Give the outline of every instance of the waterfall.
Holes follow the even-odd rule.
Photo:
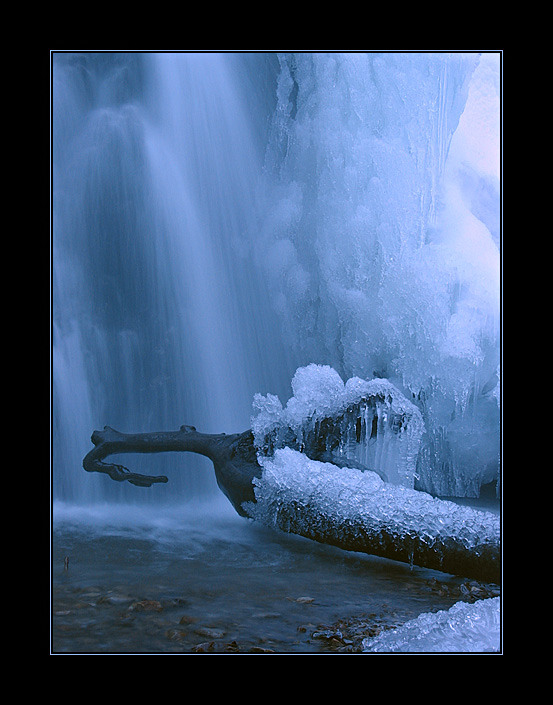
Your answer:
[[[52,89],[52,261],[52,413],[53,498],[76,503],[114,500],[145,503],[208,496],[218,492],[209,462],[192,454],[138,456],[126,461],[137,472],[169,475],[169,484],[144,491],[83,472],[81,464],[94,429],[107,425],[128,432],[177,429],[184,422],[206,432],[237,432],[250,427],[253,395],[270,393],[287,400],[295,368],[312,363],[331,366],[344,378],[387,378],[420,409],[426,426],[417,468],[419,487],[439,494],[478,495],[481,485],[497,479],[499,444],[499,72],[497,55],[393,53],[205,53],[54,53]]]
[[[249,262],[248,241],[254,229],[254,200],[263,152],[255,138],[255,96],[243,76],[239,58],[229,54],[56,54],[53,69],[53,451],[54,498],[84,503],[106,499],[152,501],[153,492],[139,497],[134,489],[85,475],[81,459],[90,448],[90,432],[107,424],[126,432],[176,429],[185,422],[205,432],[235,432],[249,428],[252,397],[259,387],[269,389],[290,375],[278,333],[262,282]],[[169,475],[170,483],[155,493],[156,499],[171,497],[179,500],[216,491],[210,461],[190,454],[127,458],[134,469]]]

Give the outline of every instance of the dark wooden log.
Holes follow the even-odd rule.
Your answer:
[[[337,546],[346,550],[361,552],[446,572],[496,583],[500,583],[500,535],[484,537],[483,542],[468,544],[456,536],[438,535],[429,541],[428,532],[411,529],[407,534],[393,525],[380,525],[362,514],[354,521],[341,521],[327,511],[300,502],[286,500],[279,503],[269,523],[282,531],[298,534],[319,542]],[[262,477],[263,470],[258,461],[253,435],[250,430],[235,434],[202,434],[192,426],[182,425],[178,431],[126,434],[106,426],[103,431],[95,431],[91,439],[95,447],[84,457],[83,466],[86,471],[106,473],[114,481],[128,481],[134,485],[146,487],[156,483],[169,481],[165,476],[152,476],[133,473],[122,465],[102,462],[108,456],[120,453],[154,453],[172,451],[186,451],[198,453],[212,459],[218,486],[227,497],[238,514],[245,517],[257,518],[255,509],[256,497],[254,490],[255,480]]]

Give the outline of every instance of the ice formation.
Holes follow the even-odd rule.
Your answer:
[[[462,602],[458,602],[448,610],[435,613],[425,613],[396,629],[383,632],[377,636],[363,641],[363,651],[370,653],[424,652],[474,652],[478,653],[497,652],[501,649],[501,628],[500,597],[495,597],[479,601],[473,604]]]
[[[459,562],[493,555],[490,564],[498,558],[500,519],[497,515],[436,498],[424,492],[385,482],[375,473],[354,468],[340,468],[333,464],[311,460],[305,454],[290,448],[276,449],[273,458],[258,454],[258,460],[263,468],[262,476],[255,480],[255,502],[243,506],[250,517],[273,527],[346,548],[391,557],[448,572],[457,572],[446,561],[452,559]]]
[[[417,397],[427,427],[419,467],[419,487],[441,495],[478,496],[481,485],[497,480],[499,455],[500,266],[500,87],[499,54],[433,53],[279,53],[277,97],[267,154],[267,204],[258,243],[260,266],[264,269],[274,304],[282,319],[286,338],[301,365],[311,361],[328,363],[345,378],[382,376]]]
[[[255,413],[251,421],[255,444],[262,453],[271,454],[277,448],[285,446],[292,447],[316,459],[354,465],[376,471],[389,482],[413,488],[420,441],[424,426],[419,410],[400,393],[387,379],[363,380],[355,376],[344,383],[338,373],[330,366],[311,364],[297,369],[292,381],[293,395],[284,407],[277,396],[256,394],[253,403]]]

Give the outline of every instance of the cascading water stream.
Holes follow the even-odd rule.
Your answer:
[[[54,498],[67,501],[86,502],[105,499],[138,499],[130,487],[107,485],[82,473],[82,456],[89,450],[91,430],[106,424],[128,431],[171,429],[190,422],[205,432],[231,432],[248,429],[252,398],[257,388],[278,385],[285,359],[261,283],[239,243],[251,234],[255,192],[262,154],[255,143],[235,57],[211,54],[85,55],[55,56],[53,94],[54,109],[53,176],[53,430]],[[189,454],[172,459],[171,455],[132,459],[133,466],[169,475],[170,485],[156,493],[157,501],[167,495],[178,501],[216,491],[210,462]],[[272,331],[271,344],[263,337]]]

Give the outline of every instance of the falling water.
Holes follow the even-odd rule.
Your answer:
[[[117,485],[100,476],[89,477],[82,471],[82,457],[90,448],[90,433],[106,424],[126,432],[172,430],[187,422],[206,432],[233,432],[248,429],[252,396],[260,388],[281,387],[286,360],[262,283],[250,263],[247,243],[254,226],[254,198],[263,154],[251,122],[263,109],[240,70],[240,56],[209,54],[55,54],[53,70],[53,438],[54,497],[67,501],[137,498],[136,488]],[[169,474],[169,485],[155,488],[156,501],[168,495],[179,500],[211,492],[214,485],[210,463],[191,454],[125,458],[135,470]]]

